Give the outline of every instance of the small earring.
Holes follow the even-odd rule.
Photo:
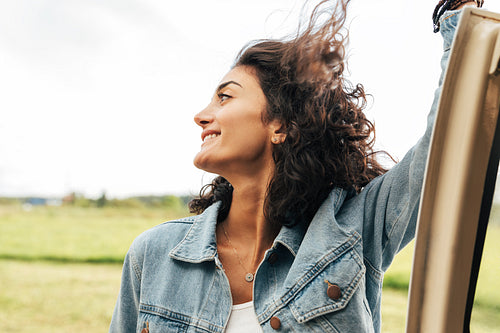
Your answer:
[[[274,137],[272,140],[273,143],[278,143],[278,138]]]

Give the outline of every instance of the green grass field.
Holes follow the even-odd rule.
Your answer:
[[[472,314],[471,323],[471,332],[486,333],[500,333],[500,227],[496,224],[490,226],[487,233],[476,293],[475,301]],[[407,308],[407,293],[411,271],[412,258],[414,246],[414,241],[397,255],[389,270],[385,273],[382,309],[382,332],[404,332],[406,312]]]
[[[55,329],[72,332],[107,331],[119,287],[122,260],[132,240],[143,231],[166,220],[188,214],[186,210],[170,211],[154,208],[119,208],[35,207],[30,211],[24,211],[20,205],[0,205],[0,332],[51,332]],[[489,230],[473,315],[472,332],[500,332],[500,227],[496,226]],[[385,278],[383,302],[383,332],[404,332],[407,299],[407,289],[411,266],[412,246],[400,253]]]

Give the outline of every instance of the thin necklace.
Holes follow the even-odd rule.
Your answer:
[[[249,271],[243,264],[241,259],[237,252],[237,251],[231,242],[227,233],[225,229],[223,224],[221,224],[225,237],[227,240],[237,258],[242,268],[247,272],[245,275],[245,280],[248,282],[252,282],[254,279],[254,274]]]

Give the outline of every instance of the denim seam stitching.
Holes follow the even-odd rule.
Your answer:
[[[374,266],[368,259],[364,258],[363,261],[364,259],[365,266],[366,266],[371,270],[369,271],[373,271],[374,276],[380,283],[381,281],[382,283],[384,274],[380,271],[374,267]]]
[[[397,226],[399,226],[400,220],[403,218],[401,217],[407,213],[410,202],[410,200],[408,200],[403,208],[401,212],[397,217],[390,230],[388,234],[387,235],[388,239],[385,245],[383,246],[382,251],[382,257],[384,257],[385,252],[389,244],[391,244],[392,239],[392,235]]]
[[[296,253],[295,252],[289,245],[284,242],[280,240],[277,240],[276,243],[278,243],[282,245],[288,249],[292,254],[295,258],[296,257]]]
[[[338,189],[336,195],[337,193],[337,199],[334,203],[334,210],[336,210],[337,206],[338,208],[340,204],[341,204],[344,199],[344,197],[340,194],[342,194],[342,190],[340,189]]]
[[[139,282],[141,281],[142,271],[139,266],[134,254],[135,250],[132,248],[131,247],[130,256],[130,262],[131,260],[133,270],[136,277]]]
[[[454,12],[450,12],[448,16],[444,17],[441,18],[440,23],[442,23],[446,20],[456,15],[460,14],[460,11],[452,11]]]
[[[334,331],[334,333],[340,333],[340,332],[335,325],[328,320],[328,319],[320,317],[318,320],[319,324],[321,325],[323,330],[326,332],[329,332],[325,330],[325,328],[329,328],[329,329]]]
[[[171,221],[166,221],[159,225],[162,226],[160,225],[173,224],[193,224],[194,221],[190,220],[175,220]]]
[[[205,301],[203,303],[201,307],[201,312],[204,313],[204,311],[203,311],[206,307],[211,294],[211,292],[215,283],[216,275],[216,274],[211,275],[213,276],[212,283],[211,282],[210,287],[207,293],[206,292],[207,297],[205,297]],[[217,269],[216,267],[215,269]]]
[[[220,332],[225,328],[220,326],[204,320],[202,319],[196,318],[196,320],[192,317],[184,315],[180,313],[172,311],[162,307],[147,304],[143,303],[140,303],[140,311],[160,316],[161,317],[178,321],[188,325],[191,325],[201,329],[208,330],[212,330],[214,329]]]

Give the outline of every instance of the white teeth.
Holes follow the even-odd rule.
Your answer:
[[[220,135],[221,134],[210,134],[206,136],[205,136],[203,140],[203,142],[204,142],[209,139],[214,138]]]

